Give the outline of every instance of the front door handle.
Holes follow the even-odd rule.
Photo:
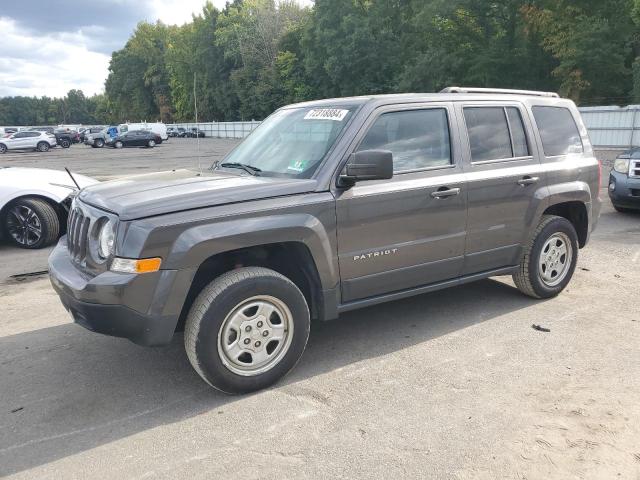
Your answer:
[[[451,189],[447,187],[442,187],[436,191],[433,192],[429,195],[433,198],[437,199],[460,195],[461,188],[453,188]]]
[[[523,187],[537,183],[539,181],[539,177],[536,177],[526,176],[516,182]]]

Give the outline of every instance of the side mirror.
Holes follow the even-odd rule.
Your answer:
[[[343,187],[351,187],[358,181],[388,179],[393,178],[393,155],[391,151],[383,150],[367,150],[352,153],[345,167],[344,172],[339,178],[339,185]]]

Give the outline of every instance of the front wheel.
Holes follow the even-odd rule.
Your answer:
[[[292,281],[275,271],[259,267],[248,267],[234,270],[220,276],[203,289],[192,305],[186,320],[184,339],[187,355],[193,367],[206,382],[217,389],[230,394],[246,393],[268,387],[287,374],[297,363],[306,347],[310,326],[310,314],[304,295]]]
[[[6,153],[7,149],[6,145],[2,144],[0,144],[0,154],[2,154]]]
[[[117,141],[114,143],[114,147],[118,149],[123,148],[123,142],[119,141]]]
[[[99,148],[103,148],[105,144],[104,140],[100,139],[99,139],[95,141],[95,147]]]
[[[550,215],[544,215],[529,242],[525,247],[523,256],[517,272],[512,276],[516,285],[521,292],[533,298],[550,298],[556,296],[565,289],[572,277],[576,267],[579,247],[577,234],[572,224],[566,218]]]

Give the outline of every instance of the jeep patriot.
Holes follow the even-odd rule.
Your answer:
[[[276,111],[220,162],[203,171],[177,170],[124,178],[83,188],[72,202],[67,233],[49,257],[51,283],[75,322],[91,330],[149,346],[168,344],[176,331],[183,330],[186,353],[195,370],[210,385],[229,394],[247,392],[270,386],[294,367],[306,347],[311,320],[330,320],[347,311],[499,275],[512,275],[516,286],[528,296],[540,299],[557,296],[572,279],[580,249],[586,245],[599,217],[600,167],[575,104],[552,93],[451,87],[436,94],[403,94],[331,99],[286,106]]]

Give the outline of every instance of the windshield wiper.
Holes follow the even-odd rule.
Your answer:
[[[223,163],[218,165],[217,167],[230,168],[237,168],[242,169],[254,176],[256,176],[263,171],[259,168],[246,164],[234,162],[229,163]]]

